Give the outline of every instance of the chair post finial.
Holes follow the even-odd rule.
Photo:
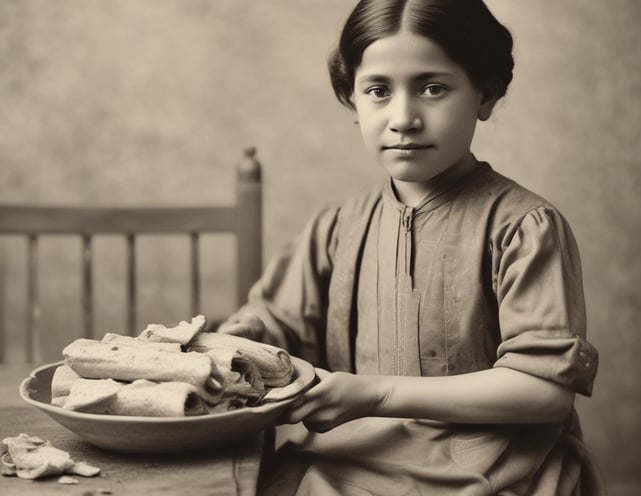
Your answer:
[[[238,162],[237,169],[238,179],[242,181],[251,182],[261,182],[261,165],[256,156],[256,147],[251,146],[244,149],[243,158]]]

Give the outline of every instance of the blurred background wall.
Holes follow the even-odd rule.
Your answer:
[[[383,175],[364,153],[353,117],[334,101],[324,64],[352,1],[340,0],[0,0],[0,203],[49,203],[95,205],[190,205],[233,200],[234,167],[245,146],[256,145],[264,167],[265,260],[298,231],[313,212],[327,202],[339,200],[378,181]],[[601,352],[601,364],[593,398],[577,400],[587,439],[613,495],[638,494],[641,429],[641,336],[638,331],[641,318],[641,132],[641,3],[637,0],[488,0],[488,5],[515,35],[515,83],[489,122],[481,124],[473,147],[477,156],[557,204],[573,226],[583,258],[590,339]],[[41,243],[40,290],[43,296],[40,325],[41,360],[57,360],[64,345],[80,331],[80,309],[76,298],[80,288],[79,241],[61,237]],[[162,237],[142,240],[139,272],[146,289],[141,290],[140,326],[152,322],[171,324],[188,317],[187,240]],[[96,242],[96,327],[100,332],[124,330],[124,241],[107,235]],[[20,359],[25,315],[24,241],[15,238],[0,245],[2,325],[8,333],[6,360]],[[205,240],[203,309],[210,316],[223,317],[234,309],[233,282],[224,268],[234,263],[233,241],[214,237]]]

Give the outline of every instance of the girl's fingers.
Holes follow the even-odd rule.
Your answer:
[[[266,331],[264,324],[259,317],[252,315],[247,315],[240,318],[233,316],[221,324],[216,331],[222,334],[228,334],[243,337],[257,341],[261,341],[263,338]]]
[[[223,334],[227,334],[242,337],[256,341],[260,341],[264,334],[264,327],[260,327],[252,325],[248,325],[242,322],[219,328],[217,332]]]
[[[307,417],[312,416],[323,409],[327,408],[327,390],[331,385],[331,380],[327,381],[326,378],[332,374],[328,371],[321,368],[316,368],[316,374],[320,382],[307,391],[293,403],[292,408],[288,416],[290,423],[296,423],[301,421]]]
[[[322,403],[312,400],[310,401],[306,394],[303,399],[303,403],[299,406],[290,411],[288,415],[288,423],[297,423],[301,421],[306,417],[312,414],[318,410],[322,407]]]
[[[324,379],[331,374],[331,372],[325,369],[317,367],[315,367],[316,375],[322,380]]]
[[[239,336],[243,336],[247,334],[250,330],[245,325],[239,323],[219,328],[217,332],[223,334],[227,334]]]
[[[323,433],[327,432],[336,426],[335,422],[331,421],[317,421],[313,419],[306,419],[302,422],[308,430],[314,432],[319,433]]]
[[[297,409],[307,401],[305,397],[301,395],[290,404],[289,408],[290,412],[293,411]]]

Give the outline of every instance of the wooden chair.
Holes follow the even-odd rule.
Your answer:
[[[236,169],[236,202],[230,205],[191,207],[110,207],[56,206],[0,205],[0,235],[20,235],[27,239],[27,302],[25,358],[27,362],[34,362],[34,337],[37,327],[39,311],[39,297],[37,284],[38,264],[38,242],[41,237],[49,235],[73,235],[82,238],[82,261],[81,265],[83,329],[85,337],[92,337],[94,323],[92,266],[93,262],[92,237],[101,234],[120,234],[126,238],[127,290],[126,300],[127,330],[131,335],[135,332],[137,306],[136,254],[136,237],[143,234],[180,234],[190,237],[190,265],[191,315],[200,314],[200,236],[205,233],[230,233],[236,237],[236,270],[237,304],[244,304],[250,287],[260,276],[262,253],[262,189],[260,164],[255,158],[255,149],[250,147]],[[3,342],[0,338],[0,363],[4,356]]]

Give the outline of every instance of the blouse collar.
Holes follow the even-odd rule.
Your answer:
[[[449,197],[446,193],[456,190],[466,182],[479,168],[480,164],[472,154],[471,159],[463,161],[446,170],[429,180],[429,191],[425,196],[414,208],[415,213],[425,210],[430,210],[447,202]],[[401,211],[408,207],[400,201],[395,190],[393,181],[390,176],[385,184],[383,191],[383,197]]]

